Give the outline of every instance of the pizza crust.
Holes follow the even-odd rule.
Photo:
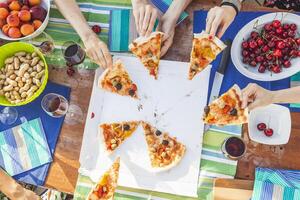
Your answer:
[[[100,125],[98,129],[98,133],[100,136],[100,143],[99,145],[103,148],[103,152],[106,153],[104,154],[108,156],[112,154],[113,151],[107,149],[106,146],[106,145],[103,132],[103,129]]]
[[[221,48],[221,52],[222,51],[227,47],[218,37],[214,37],[213,40],[214,43],[220,48]],[[210,38],[210,35],[204,31],[200,32],[202,33],[196,33],[194,34],[194,38],[201,39],[206,38],[206,39]]]
[[[133,43],[136,43],[137,45],[138,46],[148,42],[150,40],[160,34],[162,38],[164,34],[165,33],[159,32],[152,32],[149,37],[142,36],[137,38],[138,39],[136,39],[130,44],[129,45],[129,49],[132,49],[136,47]]]

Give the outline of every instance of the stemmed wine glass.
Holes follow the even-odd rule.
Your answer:
[[[51,54],[54,51],[55,47],[53,38],[48,34],[46,32],[42,32],[39,36],[35,37],[34,40],[32,38],[29,42],[37,47],[43,54],[47,56]]]
[[[83,122],[83,113],[80,107],[74,104],[70,105],[67,99],[61,95],[54,93],[49,93],[43,97],[42,102],[41,100],[41,105],[44,111],[50,116],[55,118],[59,118],[65,116],[65,122],[68,124],[72,125]]]
[[[7,125],[11,125],[15,123],[18,118],[18,112],[15,108],[11,107],[4,107],[0,112],[0,120],[2,124]]]

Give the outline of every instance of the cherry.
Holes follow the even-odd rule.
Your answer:
[[[298,56],[298,54],[297,50],[294,50],[294,49],[290,51],[289,56],[294,57]]]
[[[245,49],[247,49],[249,46],[248,42],[246,41],[245,40],[242,44],[242,47]]]
[[[289,60],[285,60],[283,63],[283,65],[285,68],[289,68],[291,66],[291,62]]]
[[[269,48],[266,44],[264,47],[263,45],[262,51],[265,52],[269,51]]]
[[[252,31],[251,34],[250,34],[252,39],[256,39],[259,35],[259,33],[255,31]]]
[[[101,27],[99,25],[96,25],[92,26],[92,28],[93,32],[97,34],[101,33]]]
[[[275,73],[280,73],[281,71],[281,69],[279,65],[273,65],[272,67],[272,71]]]
[[[243,57],[248,57],[249,56],[249,52],[247,50],[243,50],[242,53]]]
[[[288,36],[288,32],[286,31],[285,30],[282,34],[283,39],[284,38],[287,38]]]
[[[275,49],[273,53],[274,56],[277,57],[282,57],[282,51],[279,49]]]
[[[250,63],[251,66],[255,67],[257,64],[258,63],[254,60],[253,59]]]
[[[300,38],[297,38],[296,41],[297,44],[300,45]]]
[[[257,38],[257,42],[258,46],[262,46],[264,43],[263,39],[259,38],[258,40]]]
[[[243,63],[248,64],[250,60],[250,58],[248,57],[244,57],[243,59]]]
[[[254,53],[252,53],[249,55],[251,56],[249,57],[254,59],[256,57]]]
[[[264,131],[267,127],[265,123],[260,123],[257,125],[257,129],[260,131]]]
[[[252,40],[252,41],[249,42],[249,45],[251,49],[255,49],[257,47],[257,43],[256,42]]]
[[[274,132],[273,133],[273,129],[269,128],[268,128],[264,130],[264,134],[268,137],[271,137],[272,136]]]
[[[277,28],[281,26],[281,22],[278,20],[274,20],[272,23],[273,27]]]
[[[272,59],[273,61],[273,55],[272,54],[268,54],[267,56],[266,54],[266,59],[271,61]]]
[[[278,49],[282,49],[285,48],[286,44],[282,41],[278,41],[280,42],[277,42],[276,46]]]
[[[276,33],[280,35],[284,32],[283,28],[281,27],[280,27],[276,29]]]
[[[298,57],[300,57],[300,51],[298,51],[297,54]]]
[[[290,25],[288,24],[284,24],[283,27],[283,29],[288,30],[290,27]]]
[[[257,56],[256,58],[256,62],[262,62],[264,59],[264,57],[262,56]]]
[[[267,45],[271,48],[273,48],[275,46],[275,42],[271,41],[269,41]]]
[[[258,69],[258,72],[263,73],[265,72],[266,68],[263,64],[261,64]]]
[[[265,23],[264,28],[266,31],[271,31],[273,27],[272,24],[266,24]]]
[[[258,48],[257,49],[256,48],[254,52],[256,55],[260,55],[261,54],[261,50]]]
[[[67,71],[67,75],[71,77],[75,74],[75,71],[73,67],[68,67]]]
[[[290,23],[290,28],[292,31],[296,31],[297,29],[297,25],[293,23],[291,25]]]
[[[289,31],[288,32],[288,36],[291,37],[295,37],[296,33],[295,31],[291,30]]]

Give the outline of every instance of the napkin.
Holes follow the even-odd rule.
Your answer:
[[[22,124],[10,129],[0,132],[0,166],[5,169],[8,174],[12,176],[25,172],[50,162],[52,161],[51,155],[43,127],[40,118],[39,118],[23,123]]]

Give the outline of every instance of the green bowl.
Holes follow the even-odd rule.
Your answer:
[[[0,47],[0,69],[4,67],[5,67],[5,59],[12,56],[16,53],[22,51],[29,53],[37,52],[42,61],[44,62],[45,66],[45,76],[43,82],[41,86],[34,94],[34,95],[25,101],[15,104],[10,103],[5,97],[6,96],[0,96],[0,105],[3,106],[20,106],[25,105],[31,102],[37,98],[44,90],[46,86],[48,79],[48,66],[46,62],[45,58],[41,52],[34,46],[28,43],[22,42],[13,42],[7,44]]]

